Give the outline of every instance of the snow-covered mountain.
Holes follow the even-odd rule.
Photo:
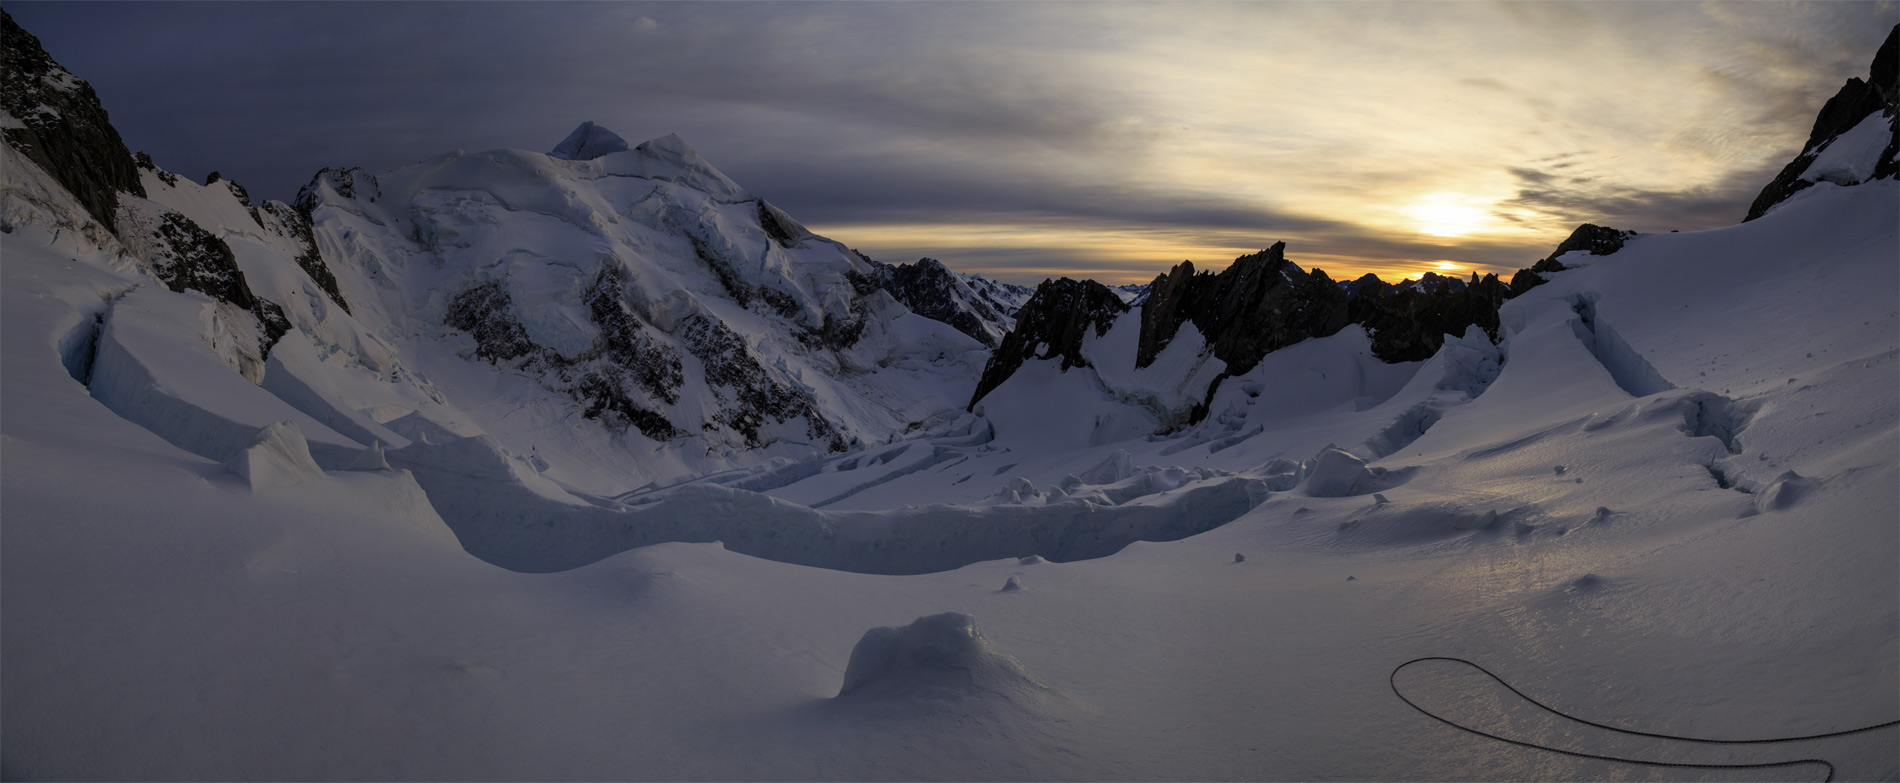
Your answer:
[[[1014,328],[1018,314],[1032,292],[1030,288],[990,280],[979,275],[968,275],[952,271],[935,259],[924,258],[913,264],[877,265],[881,285],[916,314],[949,324],[989,348],[995,348],[1005,334]]]
[[[1110,290],[1123,300],[1127,305],[1136,306],[1143,304],[1150,290],[1150,284],[1126,284],[1117,286],[1110,286]]]
[[[762,461],[767,456],[802,457],[882,440],[948,406],[982,347],[942,324],[911,314],[884,289],[880,267],[834,241],[813,235],[780,210],[726,178],[674,135],[626,147],[613,133],[588,122],[550,154],[506,150],[449,154],[391,172],[325,171],[299,195],[323,255],[334,260],[342,293],[468,416],[472,424],[521,452],[532,448],[561,475],[564,463],[596,464],[628,477],[658,478]],[[605,474],[562,479],[604,490],[614,488]],[[656,470],[654,452],[663,453],[678,466]]]
[[[1137,301],[1092,281],[1050,280],[1024,298],[994,354],[951,325],[908,311],[861,256],[813,235],[667,136],[634,146],[589,123],[548,154],[508,150],[443,156],[387,173],[325,169],[293,204],[255,203],[234,182],[185,180],[123,149],[91,92],[0,11],[6,69],[0,189],[0,777],[73,779],[1617,779],[1662,776],[1900,778],[1900,666],[1900,183],[1820,178],[1747,223],[1708,231],[1641,236],[1586,225],[1518,286],[1492,279],[1334,282],[1270,247],[1214,274],[1177,266]],[[1851,168],[1890,163],[1892,152],[1834,142],[1830,148]],[[1800,742],[1705,746],[1653,734],[1729,740],[1804,736]]]
[[[175,291],[197,290],[212,301],[174,313],[176,339],[196,338],[269,397],[255,417],[236,417],[215,445],[202,432],[221,406],[188,388],[104,375],[93,394],[167,438],[211,459],[227,459],[262,425],[295,411],[325,429],[306,433],[312,442],[352,449],[486,435],[554,480],[596,492],[616,492],[653,480],[836,451],[883,440],[968,400],[983,347],[944,325],[910,313],[887,292],[885,269],[835,242],[811,234],[785,213],[735,184],[672,135],[630,147],[607,129],[585,122],[550,154],[516,151],[454,152],[388,173],[326,168],[290,204],[253,204],[238,184],[215,177],[201,187],[125,152],[92,93],[14,26],[20,42],[9,99],[11,152],[34,163],[10,167],[13,223],[104,226],[86,239],[98,250],[119,253],[127,270]],[[105,341],[106,365],[165,363]],[[124,160],[132,179],[93,176],[86,160]],[[56,185],[86,208],[74,210],[28,195]],[[99,332],[115,334],[116,304],[98,312]],[[985,308],[993,331],[1003,316]],[[201,412],[180,417],[168,405]]]

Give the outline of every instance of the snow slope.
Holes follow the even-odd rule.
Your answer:
[[[759,505],[745,488],[720,489],[763,528],[795,529],[803,505],[894,509],[921,501],[956,504],[961,539],[983,540],[982,520],[1035,520],[1039,509],[1180,504],[1181,489],[1241,481],[1242,513],[1203,534],[1071,562],[977,554],[954,569],[891,577],[763,560],[713,543],[647,546],[554,574],[514,573],[468,557],[409,472],[329,472],[262,489],[107,412],[60,364],[59,337],[128,280],[109,260],[28,225],[5,236],[5,435],[5,739],[8,777],[187,777],[1271,779],[1807,779],[1815,766],[1748,772],[1649,769],[1505,747],[1428,720],[1394,698],[1385,677],[1412,657],[1452,654],[1480,662],[1537,698],[1593,719],[1670,733],[1738,737],[1820,732],[1892,720],[1896,687],[1896,352],[1894,183],[1821,185],[1762,219],[1727,230],[1649,237],[1565,273],[1507,306],[1502,365],[1467,338],[1424,364],[1363,376],[1364,338],[1348,332],[1275,354],[1233,385],[1239,438],[1221,448],[1202,431],[1050,451],[1008,441],[1003,423],[968,417],[884,460],[888,447],[824,460],[801,480],[797,463],[747,475],[791,505]],[[1703,748],[1539,722],[1522,703],[1455,666],[1419,664],[1397,680],[1409,699],[1535,740],[1607,755],[1723,764],[1826,757],[1844,780],[1900,775],[1892,730],[1777,747]],[[883,666],[899,679],[837,699],[866,631],[947,612],[967,613],[989,648],[1016,664],[951,691],[926,663]],[[1368,463],[1321,456],[1321,437],[1372,458],[1365,444],[1421,404],[1439,414],[1419,437]],[[1618,384],[1614,362],[1643,362],[1672,388],[1636,396]],[[1314,497],[1312,480],[1355,474],[1378,494]],[[968,460],[910,471],[929,441],[958,441]],[[828,505],[817,494],[907,471]],[[852,518],[901,524],[901,511]]]

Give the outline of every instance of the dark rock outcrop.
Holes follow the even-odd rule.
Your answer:
[[[0,131],[6,142],[42,168],[78,200],[91,216],[108,229],[116,231],[118,194],[124,192],[145,196],[132,155],[113,126],[93,89],[50,58],[36,37],[19,27],[5,11],[0,9],[0,108],[23,124]]]
[[[768,445],[759,436],[759,429],[768,422],[804,418],[808,436],[813,444],[823,444],[829,451],[842,451],[849,445],[831,422],[820,414],[809,393],[782,385],[771,378],[740,336],[722,322],[701,313],[686,318],[678,332],[688,348],[703,366],[706,382],[723,403],[713,417],[714,422],[742,436],[749,447]]]
[[[1304,271],[1285,259],[1283,242],[1266,250],[1239,258],[1220,274],[1197,273],[1191,262],[1183,262],[1149,284],[1143,294],[1136,366],[1149,366],[1174,338],[1183,324],[1192,323],[1228,369],[1207,388],[1210,400],[1222,379],[1250,371],[1268,353],[1307,339],[1332,335],[1352,322],[1365,326],[1375,357],[1387,362],[1422,361],[1440,350],[1447,335],[1461,335],[1476,324],[1494,341],[1498,339],[1500,305],[1519,291],[1493,274],[1463,280],[1429,273],[1391,285],[1370,273],[1347,283],[1335,283],[1322,270]],[[1022,312],[1017,325],[991,357],[970,407],[1006,380],[1027,358],[1063,357],[1063,369],[1088,363],[1079,352],[1085,328],[1093,324],[1099,337],[1125,308],[1114,307],[1120,299],[1115,292],[1091,281],[1064,280],[1045,282]],[[1580,227],[1548,257],[1518,274],[1518,282],[1564,268],[1555,258],[1578,249],[1597,254],[1615,253],[1633,233],[1587,224]],[[1205,415],[1204,405],[1190,414],[1190,423]]]
[[[156,230],[159,241],[154,248],[153,269],[158,279],[174,292],[193,290],[250,310],[256,301],[228,243],[180,213],[165,212]]]
[[[1868,79],[1849,78],[1837,93],[1824,104],[1801,152],[1763,189],[1750,206],[1744,222],[1754,220],[1791,196],[1813,185],[1814,181],[1803,177],[1820,153],[1842,135],[1855,127],[1872,114],[1883,113],[1891,120],[1900,109],[1900,25],[1895,26],[1875,55]],[[1900,152],[1900,124],[1892,128],[1892,137],[1870,175],[1875,179],[1894,176],[1896,172],[1895,154]]]
[[[1548,256],[1526,269],[1519,269],[1510,282],[1507,298],[1514,297],[1548,281],[1547,274],[1567,269],[1557,258],[1575,251],[1585,251],[1592,255],[1609,255],[1621,249],[1628,239],[1638,235],[1635,231],[1625,231],[1586,223],[1581,225]]]
[[[235,255],[226,242],[178,212],[165,212],[153,232],[152,265],[155,276],[173,292],[196,291],[251,312],[258,320],[260,331],[259,350],[267,358],[272,347],[292,326],[279,306],[254,295],[236,261]]]
[[[1061,369],[1089,365],[1080,352],[1085,336],[1091,329],[1098,338],[1107,332],[1116,317],[1130,309],[1117,295],[1101,284],[1091,280],[1078,281],[1066,277],[1042,282],[1020,312],[1015,328],[1006,335],[987,363],[969,407],[974,410],[975,404],[1009,377],[1028,359],[1062,358]]]
[[[1499,325],[1498,310],[1510,291],[1495,275],[1474,276],[1469,283],[1428,273],[1412,284],[1387,285],[1370,274],[1355,281],[1349,292],[1349,321],[1363,325],[1370,338],[1374,355],[1385,362],[1419,361],[1432,357],[1442,346],[1446,335],[1461,335],[1469,326],[1478,325],[1495,342]]]
[[[1136,366],[1147,367],[1172,340],[1182,324],[1192,321],[1207,341],[1215,355],[1227,364],[1228,375],[1247,372],[1267,353],[1309,338],[1334,334],[1348,323],[1347,294],[1318,268],[1308,273],[1284,259],[1284,243],[1276,243],[1272,248],[1238,258],[1220,274],[1195,273],[1192,264],[1185,261],[1151,283],[1144,303]]]
[[[784,212],[763,199],[757,200],[757,217],[762,230],[781,247],[788,249],[793,248],[812,235],[808,230]]]
[[[1627,240],[1637,234],[1632,231],[1623,231],[1612,228],[1586,223],[1581,225],[1548,256],[1540,264],[1555,265],[1547,271],[1560,271],[1563,267],[1557,263],[1557,259],[1569,253],[1577,251],[1585,251],[1592,255],[1609,255],[1621,249]],[[1542,271],[1537,266],[1533,266],[1533,271]]]

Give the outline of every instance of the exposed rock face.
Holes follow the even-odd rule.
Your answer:
[[[1575,251],[1585,251],[1592,255],[1609,255],[1621,249],[1627,239],[1636,235],[1634,231],[1624,231],[1587,223],[1581,225],[1543,261],[1553,263],[1562,256]]]
[[[1526,269],[1520,269],[1511,280],[1507,298],[1516,296],[1548,281],[1547,273],[1562,271],[1566,268],[1557,258],[1575,251],[1586,251],[1592,255],[1609,255],[1621,249],[1628,239],[1637,235],[1635,231],[1625,231],[1586,223],[1581,225],[1548,256]]]
[[[1193,323],[1207,343],[1207,350],[1227,365],[1207,389],[1209,400],[1224,378],[1249,372],[1266,354],[1309,338],[1329,336],[1352,322],[1366,327],[1375,356],[1386,362],[1423,361],[1439,351],[1448,335],[1461,335],[1476,324],[1495,342],[1500,324],[1497,309],[1515,292],[1495,275],[1474,276],[1468,281],[1427,273],[1420,278],[1389,285],[1370,273],[1349,283],[1334,283],[1322,270],[1304,271],[1285,259],[1283,242],[1238,260],[1220,274],[1197,273],[1191,262],[1183,262],[1134,293],[1141,297],[1140,328],[1135,365],[1149,367],[1186,323]],[[1119,311],[1111,306],[1085,305],[1078,301],[1086,285],[1101,288],[1101,297],[1123,298],[1111,289],[1064,279],[1038,289],[1018,323],[991,358],[972,404],[1004,382],[1027,358],[1064,356],[1063,368],[1088,364],[1079,354],[1082,323],[1095,323],[1101,336]],[[1585,224],[1535,268],[1546,270],[1562,269],[1553,259],[1572,250],[1613,253],[1634,233]],[[1189,423],[1198,421],[1207,413],[1204,404],[1189,414]],[[1518,278],[1536,275],[1523,269]]]
[[[987,363],[969,407],[1003,382],[1030,358],[1043,359],[1061,357],[1063,370],[1076,366],[1089,366],[1081,351],[1085,335],[1091,330],[1099,337],[1106,333],[1116,317],[1130,309],[1117,295],[1101,284],[1091,280],[1078,281],[1066,277],[1042,282],[1022,309],[1014,329],[1006,335]]]
[[[1348,324],[1347,294],[1320,270],[1307,273],[1284,259],[1284,243],[1276,243],[1272,248],[1238,259],[1220,274],[1195,274],[1191,263],[1184,262],[1150,284],[1148,296],[1142,306],[1142,320],[1136,367],[1147,367],[1167,345],[1183,323],[1192,321],[1209,343],[1215,356],[1226,362],[1229,375],[1248,371],[1267,353],[1308,338],[1333,334]]]
[[[475,356],[496,365],[519,368],[551,390],[566,393],[578,403],[585,418],[599,420],[618,431],[633,427],[652,439],[663,440],[683,434],[656,406],[678,402],[684,372],[679,351],[654,340],[627,310],[619,288],[624,285],[624,272],[612,266],[602,268],[584,299],[599,334],[591,348],[572,358],[534,343],[514,312],[514,304],[503,285],[491,280],[463,291],[451,301],[445,320],[448,325],[469,333],[476,343]]]
[[[946,323],[988,347],[995,348],[1012,327],[1014,313],[1001,312],[991,298],[983,296],[962,277],[935,259],[924,258],[913,264],[881,265],[887,276],[883,286],[898,300],[919,315]]]
[[[1498,309],[1511,291],[1493,274],[1466,282],[1427,273],[1420,281],[1389,285],[1368,274],[1349,286],[1349,321],[1363,325],[1371,338],[1374,355],[1386,362],[1420,361],[1431,357],[1442,347],[1446,334],[1460,335],[1471,325],[1479,325],[1494,342],[1499,328]]]
[[[119,192],[145,195],[132,157],[89,84],[77,78],[50,58],[36,37],[19,27],[5,11],[0,9],[0,108],[21,124],[0,131],[8,143],[46,171],[84,206],[90,215],[110,230],[117,230],[116,211]]]
[[[1892,124],[1900,105],[1900,25],[1896,25],[1875,55],[1868,79],[1849,78],[1839,91],[1821,108],[1803,150],[1764,188],[1751,205],[1744,222],[1759,218],[1771,208],[1815,183],[1817,178],[1809,169],[1829,147],[1872,115],[1878,113],[1887,118],[1889,140],[1872,168],[1871,179],[1894,176],[1896,172],[1895,154],[1900,152],[1900,127]]]
[[[143,243],[152,249],[151,262],[155,276],[173,292],[193,290],[251,312],[257,318],[260,330],[259,347],[261,356],[268,357],[269,349],[292,327],[279,306],[254,295],[237,264],[235,255],[227,243],[179,213],[164,212],[153,230],[150,241]]]
[[[745,339],[723,323],[703,314],[694,314],[683,323],[680,333],[688,348],[704,367],[706,381],[723,404],[714,417],[715,422],[743,436],[747,445],[754,447],[765,445],[759,434],[760,428],[770,421],[786,421],[798,418],[805,418],[807,438],[831,451],[842,451],[848,446],[842,434],[817,409],[809,392],[781,384],[771,377],[746,345]]]
[[[762,229],[782,248],[790,249],[796,247],[813,234],[786,213],[762,199],[757,199],[758,220]]]
[[[179,213],[169,212],[163,215],[157,230],[160,241],[153,263],[154,270],[160,281],[173,291],[194,290],[250,310],[255,300],[228,244]]]

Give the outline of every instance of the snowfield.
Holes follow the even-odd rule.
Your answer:
[[[144,317],[142,358],[191,348],[193,296],[152,291],[99,252],[31,224],[5,235],[5,653],[7,777],[373,778],[1548,779],[1818,779],[1818,765],[1745,770],[1640,767],[1512,748],[1432,722],[1395,698],[1386,681],[1395,666],[1422,655],[1466,657],[1560,710],[1640,730],[1728,739],[1819,733],[1893,720],[1897,682],[1896,463],[1895,185],[1884,180],[1848,189],[1821,183],[1763,219],[1720,231],[1644,237],[1507,304],[1503,345],[1458,340],[1423,365],[1378,365],[1353,331],[1279,354],[1224,386],[1207,421],[1169,436],[1113,437],[1148,409],[1084,369],[1019,376],[996,393],[1026,413],[955,419],[895,444],[608,498],[564,492],[500,448],[418,442],[388,450],[392,470],[285,468],[261,484],[115,414],[114,398],[215,396],[207,415],[246,424],[256,386],[209,371],[133,389],[114,381],[113,331]],[[1453,664],[1417,664],[1397,678],[1407,697],[1523,738],[1592,753],[1679,762],[1744,763],[1825,757],[1843,780],[1900,775],[1892,729],[1783,746],[1708,746],[1624,737],[1537,717],[1518,699]],[[881,664],[879,679],[837,698],[866,631],[951,612],[980,626],[983,667]],[[61,341],[115,296],[88,390],[62,365]],[[1152,517],[1166,524],[1091,550],[1062,533],[1089,519],[1094,531]],[[346,435],[284,411],[314,457]],[[1038,426],[1077,426],[1105,442],[1012,432]],[[527,557],[531,543],[571,553],[556,564]],[[485,554],[480,530],[518,539]],[[874,554],[945,550],[932,561]],[[1083,385],[1052,398],[1047,382]]]
[[[189,183],[145,160],[108,220],[13,145],[0,145],[0,580],[0,779],[912,780],[1896,780],[1900,767],[1900,182],[1871,176],[1881,128],[1864,122],[1819,151],[1806,186],[1757,220],[1711,231],[1630,237],[1613,253],[1578,251],[1499,309],[1496,341],[1475,324],[1422,361],[1383,363],[1359,323],[1275,351],[1235,376],[1193,322],[1137,367],[1144,286],[1113,293],[1137,306],[1082,338],[1079,362],[1036,358],[972,401],[990,351],[975,336],[894,299],[886,268],[806,229],[668,136],[634,145],[588,122],[551,152],[451,153],[388,173],[324,169],[297,201],[254,204],[235,182]],[[1026,308],[1027,293],[931,263],[911,271],[996,313]],[[51,64],[42,82],[69,96],[71,75]],[[1756,745],[1672,740],[1800,739]]]

